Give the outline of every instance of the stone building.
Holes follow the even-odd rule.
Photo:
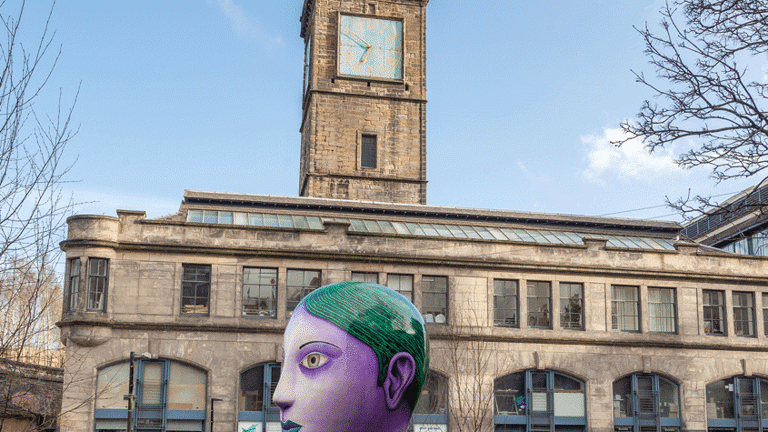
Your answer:
[[[279,378],[282,334],[290,314],[305,294],[322,285],[350,279],[371,281],[392,287],[411,299],[424,316],[432,346],[430,373],[413,419],[414,431],[648,431],[761,430],[768,425],[768,320],[756,308],[755,298],[768,292],[768,260],[735,255],[679,239],[680,227],[677,223],[426,206],[425,95],[425,0],[305,0],[300,33],[307,44],[302,123],[300,197],[290,197],[186,191],[178,213],[150,220],[140,211],[117,211],[117,217],[83,215],[70,217],[67,239],[61,244],[67,258],[64,310],[60,325],[67,350],[62,430],[119,431],[129,429],[145,431],[280,431],[279,412],[270,399]],[[133,395],[136,407],[129,413],[125,395]]]

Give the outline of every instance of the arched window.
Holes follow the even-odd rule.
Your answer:
[[[432,371],[429,371],[419,399],[413,413],[412,420],[414,432],[427,431],[447,431],[448,419],[448,379],[442,375]]]
[[[281,430],[279,409],[272,401],[273,396],[280,377],[280,363],[268,363],[259,365],[242,372],[240,376],[239,395],[238,431],[261,432],[269,430]]]
[[[495,418],[495,431],[499,432],[548,430],[553,431],[584,431],[586,424],[585,394],[583,382],[563,374],[552,371],[540,370],[530,370],[507,375],[496,379],[494,384]]]
[[[655,432],[675,432],[680,430],[680,413],[679,390],[678,385],[667,379],[655,374],[644,374],[638,373],[621,378],[613,383],[614,431]]]
[[[708,429],[722,431],[739,431],[764,430],[768,429],[768,381],[764,378],[739,376],[720,380],[706,385],[706,406]]]
[[[143,358],[134,360],[134,410],[132,416],[133,430],[162,431],[171,430],[192,432],[203,431],[206,414],[207,375],[204,371],[182,363],[168,360]],[[130,362],[122,362],[98,370],[95,418],[95,431],[122,431],[127,429],[128,413],[128,403],[124,396],[129,394]]]

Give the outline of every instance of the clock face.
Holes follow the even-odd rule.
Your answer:
[[[403,38],[402,21],[346,15],[340,15],[339,38],[339,57],[338,62],[339,74],[344,75],[399,80],[403,79]]]

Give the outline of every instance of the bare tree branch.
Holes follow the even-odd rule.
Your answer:
[[[671,0],[660,10],[662,31],[656,33],[647,26],[637,29],[645,43],[645,52],[656,71],[656,79],[649,79],[642,73],[635,72],[636,80],[652,90],[656,101],[644,101],[635,119],[622,122],[621,127],[628,137],[612,144],[621,145],[632,139],[641,139],[650,152],[678,143],[694,146],[677,157],[676,163],[683,168],[708,167],[716,182],[751,177],[760,173],[768,166],[768,87],[758,71],[750,70],[758,55],[768,53],[768,2],[752,0]],[[671,206],[689,218],[696,216],[713,203],[709,197],[688,197],[669,201]]]
[[[5,38],[0,39],[0,358],[6,359],[6,365],[33,364],[41,367],[60,366],[62,357],[58,330],[55,325],[61,314],[61,283],[54,269],[61,254],[58,244],[63,238],[65,219],[72,209],[71,201],[63,197],[62,183],[71,166],[64,160],[65,148],[78,130],[71,125],[74,102],[63,107],[63,93],[59,90],[57,111],[52,114],[38,111],[62,50],[54,45],[55,32],[50,29],[53,5],[36,39],[29,40],[26,35],[35,34],[27,28],[26,1],[10,2],[0,0],[0,31],[4,30]],[[0,390],[0,432],[9,411],[19,397],[19,387],[10,381],[17,379],[22,383],[30,383],[30,374],[4,368],[4,384]],[[58,416],[58,408],[54,415],[45,409],[46,416]]]

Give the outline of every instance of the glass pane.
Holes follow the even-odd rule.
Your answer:
[[[204,410],[206,406],[206,394],[207,380],[205,372],[184,364],[175,362],[170,362],[168,385],[168,409],[173,410]]]
[[[351,281],[365,282],[374,284],[378,284],[378,273],[366,272],[351,272]]]
[[[234,212],[234,224],[239,225],[248,225],[248,215],[245,213],[240,212],[236,212],[235,214]]]
[[[203,221],[203,211],[199,210],[189,210],[187,218],[187,222],[200,223],[204,222]]]
[[[524,415],[526,406],[525,401],[525,372],[519,372],[497,379],[494,386],[495,410],[495,415]]]
[[[426,380],[422,389],[421,395],[414,410],[414,414],[421,415],[438,414],[443,415],[447,414],[447,379],[430,371],[427,375]]]
[[[123,397],[128,394],[128,388],[129,366],[128,362],[126,362],[110,366],[99,370],[97,380],[96,409],[127,409],[127,402]]]
[[[276,300],[277,292],[276,288],[277,280],[277,269],[248,268],[244,268],[243,279],[243,308],[242,312],[243,316],[251,316],[272,317],[276,317]]]
[[[229,224],[229,225],[233,224],[233,213],[231,212],[219,212],[219,223],[222,224]]]
[[[676,384],[662,377],[659,377],[659,390],[660,412],[661,417],[670,418],[679,418],[680,414],[679,392],[678,387]]]
[[[162,403],[163,396],[162,391],[162,363],[156,362],[146,362],[144,365],[144,371],[142,385],[141,401],[143,404],[154,405],[158,405]]]
[[[613,382],[613,401],[614,417],[629,417],[633,416],[632,409],[632,402],[631,375]]]
[[[394,275],[390,274],[387,278],[387,283],[388,287],[398,292],[404,296],[410,301],[413,301],[412,295],[413,289],[413,276],[409,275]]]
[[[264,226],[269,227],[277,227],[279,226],[278,219],[276,215],[265,214],[263,215],[264,221]]]
[[[516,327],[518,324],[517,318],[518,306],[518,282],[513,280],[494,280],[494,325],[501,326]]]
[[[714,382],[706,386],[706,404],[707,418],[724,419],[728,419],[735,418],[734,411],[734,383],[733,379],[727,379]]]
[[[242,373],[240,377],[240,411],[263,411],[264,383],[264,371],[265,367],[261,365],[248,370]]]
[[[203,216],[203,222],[209,224],[214,224],[218,223],[218,212],[216,211],[204,211]]]

